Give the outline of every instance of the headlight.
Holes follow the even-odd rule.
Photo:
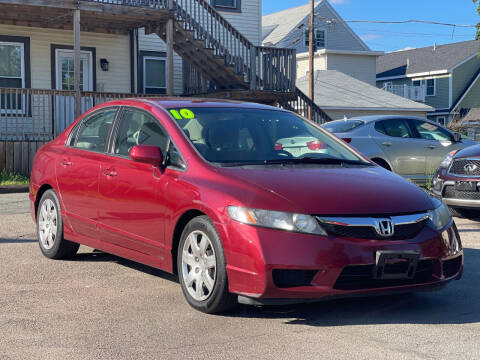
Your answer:
[[[450,212],[447,206],[441,202],[437,199],[432,199],[438,206],[433,210],[429,210],[429,219],[428,223],[431,228],[438,231],[442,229],[449,224],[452,219]]]
[[[442,161],[439,166],[441,168],[448,168],[452,162],[453,158],[453,157],[458,150],[453,150],[455,151],[452,151],[448,154],[445,157]]]
[[[327,236],[327,234],[313,217],[309,215],[274,211],[256,209],[252,209],[234,206],[229,206],[227,209],[228,213],[232,219],[242,223],[247,224],[281,230]]]

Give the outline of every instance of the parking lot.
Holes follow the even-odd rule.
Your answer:
[[[205,315],[190,308],[184,300],[180,287],[174,277],[160,271],[87,248],[83,246],[74,260],[56,261],[45,259],[38,248],[26,194],[0,195],[0,359],[210,359],[306,359],[333,358],[337,359],[362,358],[416,359],[445,358],[477,359],[480,351],[480,222],[456,218],[465,248],[465,272],[461,281],[454,282],[441,292],[371,298],[341,300],[298,306],[253,308],[245,306],[230,314],[219,316]]]

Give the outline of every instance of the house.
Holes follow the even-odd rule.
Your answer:
[[[295,86],[296,57],[294,49],[261,47],[261,0],[0,0],[1,15],[0,23],[0,140],[47,140],[56,135],[72,122],[75,116],[99,103],[110,99],[133,96],[170,95],[210,96],[243,100],[251,100],[291,108],[290,103],[300,101],[309,103]],[[325,122],[325,114],[312,103],[308,105],[320,120]]]
[[[480,59],[477,55],[480,47],[480,41],[473,40],[443,45],[435,45],[428,47],[388,53],[378,58],[377,63],[377,86],[395,94],[432,106],[435,110],[427,114],[429,118],[442,124],[448,124],[455,116],[463,116],[470,108],[480,107]]]
[[[376,58],[384,53],[372,51],[338,14],[328,0],[323,0],[314,3],[315,21],[315,44],[316,48],[314,60],[315,78],[315,87],[314,96],[315,104],[323,110],[333,119],[363,115],[380,114],[405,114],[423,116],[430,111],[434,111],[431,107],[379,90],[376,86]],[[309,29],[310,5],[305,5],[274,13],[263,17],[262,33],[264,46],[287,47],[294,47],[297,52],[297,86],[303,93],[308,93],[307,79],[309,67]]]
[[[340,16],[335,10],[328,0],[323,0],[314,3],[315,11],[315,70],[336,70],[372,85],[376,85],[376,58],[384,52],[372,51]],[[263,45],[289,48],[294,47],[297,52],[297,79],[307,75],[309,67],[309,29],[310,7],[309,4],[288,9],[264,16],[262,29]]]
[[[339,71],[333,70],[321,70],[316,72],[314,78],[315,88],[314,97],[315,103],[333,119],[339,119],[370,115],[392,114],[425,117],[428,112],[434,109],[424,104],[409,100],[404,98],[384,91],[367,83],[354,78]],[[305,76],[297,80],[297,86],[304,92],[308,92],[308,77]]]

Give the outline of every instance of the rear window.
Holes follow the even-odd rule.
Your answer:
[[[335,121],[324,124],[323,127],[327,130],[333,133],[343,133],[348,132],[363,125],[364,123],[363,121],[359,120],[338,120],[340,121]]]

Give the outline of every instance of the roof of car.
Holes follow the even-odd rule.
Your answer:
[[[240,108],[244,108],[266,110],[282,110],[276,107],[255,103],[229,100],[206,98],[194,98],[172,97],[163,97],[161,98],[139,98],[127,99],[129,100],[133,100],[152,103],[152,102],[166,109],[177,108],[202,107],[211,107]]]
[[[366,123],[380,120],[395,119],[401,118],[404,119],[418,119],[424,121],[428,121],[427,119],[419,117],[412,116],[392,115],[372,115],[368,116],[360,116],[352,118],[335,120],[335,121],[340,122],[338,121],[343,121],[360,120],[366,122]]]

